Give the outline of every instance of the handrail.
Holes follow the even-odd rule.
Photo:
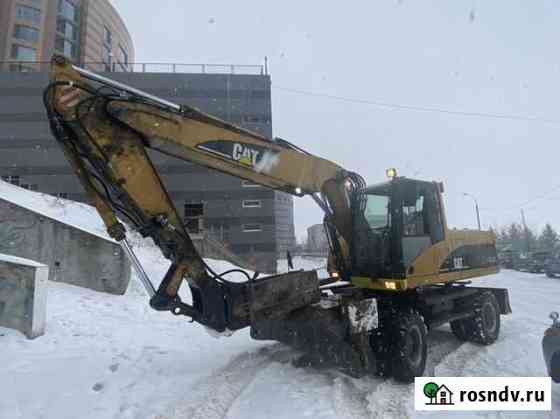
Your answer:
[[[110,64],[102,62],[92,62],[88,61],[75,63],[78,66],[96,72],[122,72],[145,73],[172,73],[195,74],[233,74],[256,75],[267,75],[267,70],[266,65],[228,64],[190,63],[139,62],[124,64],[126,63],[116,62]],[[0,61],[0,72],[19,72],[48,71],[50,65],[50,61],[32,61],[9,60],[5,61]]]

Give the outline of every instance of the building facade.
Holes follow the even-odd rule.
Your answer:
[[[131,37],[123,21],[108,0],[0,0],[0,28],[8,28],[0,30],[0,59],[3,63],[3,70],[22,71],[46,70],[47,64],[54,52],[62,54],[77,62],[87,62],[96,67],[98,71],[114,70],[128,71],[129,63],[134,62],[134,49]]]
[[[327,235],[323,224],[316,224],[311,226],[307,230],[307,244],[306,249],[308,252],[317,253],[328,254],[329,245]]]
[[[272,139],[270,78],[261,66],[231,66],[170,64],[156,68],[134,62],[134,47],[124,24],[107,0],[0,0],[0,24],[9,29],[0,33],[0,53],[5,59],[0,65],[0,174],[3,180],[23,187],[79,201],[86,200],[84,192],[51,135],[42,102],[42,92],[48,83],[47,62],[53,52],[67,55],[80,65],[95,71],[110,73],[104,75],[174,102],[192,105],[206,112]],[[275,272],[277,258],[295,244],[293,201],[291,196],[167,156],[152,152],[152,157],[177,208],[189,227],[211,236],[263,272]],[[20,39],[25,31],[20,26],[36,30],[28,41]]]

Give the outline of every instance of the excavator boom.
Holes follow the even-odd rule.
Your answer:
[[[74,66],[65,57],[55,56],[52,63],[51,82],[45,93],[45,102],[54,136],[59,142],[113,238],[122,242],[150,295],[152,308],[186,315],[218,331],[248,326],[254,306],[265,311],[277,306],[289,309],[307,304],[318,296],[316,273],[294,273],[277,278],[257,281],[252,277],[244,284],[233,283],[210,269],[198,253],[147,152],[153,150],[298,196],[312,195],[325,211],[342,240],[351,236],[351,220],[349,197],[357,177],[332,162],[309,154],[282,140],[274,141],[211,116],[189,106],[180,106]],[[125,228],[119,219],[124,219],[144,236],[151,237],[173,264],[157,289],[146,276],[126,240]],[[178,295],[180,286],[186,280],[190,286],[194,301],[192,306],[182,303]],[[273,296],[281,294],[287,299],[280,304]]]

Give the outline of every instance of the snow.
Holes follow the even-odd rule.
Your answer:
[[[0,199],[5,200],[19,206],[38,213],[49,218],[54,219],[107,240],[112,240],[107,234],[105,225],[94,207],[88,205],[67,200],[38,192],[33,192],[0,180]]]
[[[134,277],[125,296],[114,296],[59,283],[49,283],[47,327],[45,336],[32,341],[13,330],[0,328],[0,419],[131,418],[169,419],[334,418],[512,418],[529,417],[513,412],[419,413],[413,409],[413,386],[397,383],[391,379],[372,377],[353,379],[337,371],[294,367],[290,362],[298,353],[280,343],[252,341],[247,330],[237,331],[233,336],[216,340],[200,325],[188,323],[188,319],[154,311],[149,308],[147,298],[138,280]],[[505,270],[498,274],[476,281],[477,285],[508,287],[514,314],[503,317],[500,338],[494,345],[485,347],[457,341],[447,326],[431,331],[426,376],[543,376],[546,372],[541,350],[541,336],[550,323],[548,312],[559,309],[560,280],[538,275]],[[42,211],[91,232],[104,227],[86,205],[64,203],[60,205],[50,198],[25,191],[0,183],[0,197],[9,192],[18,205],[39,206]],[[134,240],[135,251],[154,283],[163,276],[169,264],[151,243]],[[560,387],[553,386],[553,413],[531,413],[530,418],[560,418]],[[296,257],[294,262],[296,269],[320,268],[324,275],[325,260]],[[206,260],[214,270],[221,272],[234,267],[226,261]],[[287,271],[287,261],[280,260],[280,271]]]
[[[31,267],[46,267],[46,265],[27,259],[10,255],[0,254],[0,262],[4,262],[13,264],[26,266]]]
[[[421,418],[426,415],[413,410],[413,386],[396,383],[392,380],[372,377],[356,380],[336,371],[294,368],[290,361],[297,353],[281,344],[251,340],[247,330],[239,331],[229,338],[213,339],[200,325],[188,323],[185,318],[152,311],[138,282],[134,281],[125,296],[113,296],[58,283],[50,283],[46,335],[31,342],[17,332],[0,328],[0,344],[4,368],[0,369],[0,418],[156,418],[160,419],[203,418],[352,418]],[[430,352],[426,374],[442,376],[541,376],[546,374],[540,346],[542,333],[548,325],[548,312],[558,309],[559,280],[526,273],[505,271],[478,282],[497,287],[507,286],[510,290],[514,313],[503,318],[501,337],[493,346],[485,347],[459,342],[446,327],[430,332]],[[166,266],[156,248],[145,246],[136,250],[153,278],[162,276]],[[497,417],[495,413],[461,413],[457,418]],[[560,412],[560,389],[554,387],[553,410]],[[215,270],[227,269],[229,264],[221,261],[208,261]],[[520,418],[514,413],[502,413],[500,418]],[[430,417],[447,417],[451,415],[431,412]],[[550,417],[547,413],[530,417]]]

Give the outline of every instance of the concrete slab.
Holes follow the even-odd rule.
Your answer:
[[[125,294],[131,275],[130,263],[120,245],[116,242],[49,217],[0,198],[0,253],[38,261],[49,266],[49,280],[66,283],[102,292],[120,295]]]
[[[46,315],[47,293],[49,271],[48,266],[23,258],[0,254],[0,326],[15,329],[25,334],[28,338],[33,339],[44,334],[46,322]]]

